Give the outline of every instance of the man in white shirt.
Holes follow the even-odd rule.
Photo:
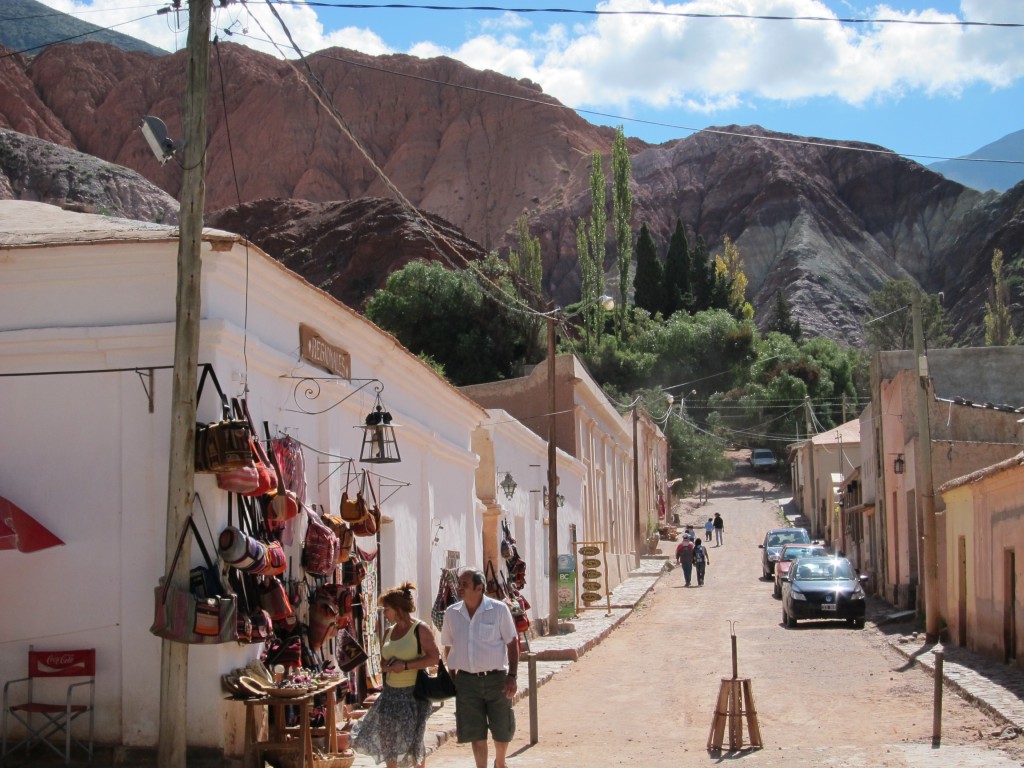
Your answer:
[[[485,576],[480,570],[464,569],[458,577],[458,594],[461,600],[446,609],[442,629],[442,644],[445,648],[446,662],[456,687],[456,713],[457,739],[459,743],[471,743],[477,768],[487,768],[489,730],[495,744],[495,768],[506,768],[505,755],[516,730],[512,701],[517,689],[516,679],[519,655],[518,635],[509,608],[504,602],[490,598],[485,593]]]

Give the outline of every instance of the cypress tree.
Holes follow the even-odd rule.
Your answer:
[[[641,227],[636,247],[636,270],[634,282],[634,302],[636,306],[645,309],[653,315],[659,312],[664,312],[666,290],[664,270],[657,256],[657,248],[646,222]]]
[[[677,219],[676,228],[671,238],[665,262],[665,285],[663,297],[663,315],[667,318],[678,310],[689,310],[692,298],[690,254],[685,229],[681,221]]]

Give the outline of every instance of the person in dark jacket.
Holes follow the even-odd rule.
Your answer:
[[[682,568],[685,582],[685,586],[690,586],[691,582],[693,563],[694,541],[690,534],[684,534],[683,539],[677,547],[675,554],[676,559]]]
[[[721,546],[723,543],[724,525],[724,521],[719,513],[716,512],[714,516],[713,525],[715,536],[716,546]]]
[[[707,550],[701,539],[697,538],[694,543],[693,562],[696,572],[698,586],[703,586],[705,578],[706,567],[710,561]]]

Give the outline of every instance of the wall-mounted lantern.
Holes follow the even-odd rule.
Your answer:
[[[903,454],[898,454],[894,461],[893,470],[895,474],[903,474],[905,471],[905,462]]]
[[[396,463],[401,461],[400,454],[394,431],[399,425],[393,424],[391,413],[384,409],[378,389],[374,407],[366,417],[362,426],[356,428],[362,428],[364,432],[360,457],[360,462],[371,463]]]
[[[543,490],[543,502],[545,509],[548,507],[549,501],[549,497],[546,485]],[[556,503],[558,507],[563,507],[565,502],[565,497],[561,494],[556,494]]]
[[[502,480],[499,484],[505,494],[507,500],[511,500],[514,496],[517,485],[510,472],[506,471]]]

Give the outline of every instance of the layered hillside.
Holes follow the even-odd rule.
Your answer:
[[[529,83],[469,68],[452,60],[392,56],[374,57],[340,49],[323,51],[308,60],[327,96],[317,100],[293,65],[223,41],[213,55],[209,107],[207,210],[268,200],[322,203],[398,197],[391,185],[416,208],[443,218],[485,250],[509,246],[517,217],[525,211],[543,244],[545,286],[561,304],[578,299],[579,274],[575,250],[576,221],[590,213],[590,155],[597,150],[609,159],[612,131],[589,124]],[[1024,256],[1020,191],[981,194],[876,146],[855,152],[821,140],[808,144],[760,128],[733,126],[654,146],[631,140],[635,229],[647,221],[663,250],[678,218],[715,253],[727,235],[740,246],[758,319],[764,321],[777,291],[784,291],[805,331],[852,343],[861,341],[869,294],[890,279],[912,279],[930,292],[945,291],[948,312],[966,341],[976,340],[992,249],[1002,247],[1009,263]],[[175,163],[157,164],[137,127],[142,114],[164,118],[172,138],[180,138],[185,53],[156,57],[90,43],[53,46],[31,61],[15,56],[0,60],[0,124],[136,170],[175,197],[180,192],[181,168]],[[254,209],[261,217],[254,240],[317,283],[379,285],[388,272],[409,259],[402,237],[388,241],[385,219],[341,207],[261,202],[238,213],[238,228],[252,227]],[[365,254],[339,261],[342,246],[328,247],[332,237]],[[330,277],[340,262],[360,265],[356,276]],[[369,256],[365,242],[376,238],[395,245]],[[362,288],[347,297],[358,304],[365,295]],[[615,259],[609,236],[608,267]]]

